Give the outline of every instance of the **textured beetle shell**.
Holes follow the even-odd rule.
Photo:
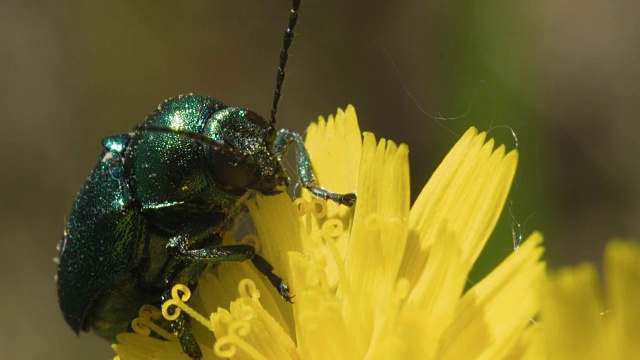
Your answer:
[[[78,194],[63,239],[57,278],[60,306],[67,322],[77,332],[82,329],[86,312],[97,295],[123,272],[127,270],[133,254],[133,248],[142,231],[140,215],[133,202],[131,191],[124,177],[123,161],[119,153],[112,151],[104,151],[101,156],[97,165]]]
[[[130,174],[136,197],[140,202],[141,207],[145,209],[167,207],[182,202],[187,202],[215,184],[206,170],[206,156],[203,152],[204,145],[187,137],[169,133],[142,133],[131,140],[126,154],[127,160],[130,165]],[[212,114],[227,107],[222,103],[209,97],[188,95],[167,100],[149,115],[143,124],[143,128],[148,126],[201,134]]]
[[[126,329],[139,307],[149,298],[158,303],[165,285],[162,271],[168,267],[164,246],[169,236],[166,232],[159,235],[157,223],[164,221],[176,228],[189,220],[200,223],[219,233],[230,229],[233,218],[241,210],[232,208],[239,196],[226,194],[211,186],[211,181],[202,181],[206,176],[201,152],[193,151],[199,144],[191,139],[164,133],[148,133],[143,130],[138,130],[134,133],[109,137],[103,143],[105,148],[96,166],[77,195],[62,242],[57,279],[59,303],[65,319],[75,332],[98,327],[105,329],[100,335],[107,337]],[[186,95],[167,100],[148,116],[142,126],[154,126],[200,133],[211,114],[227,106],[217,100],[203,96]],[[118,296],[127,298],[118,301],[124,303],[130,298],[130,310],[120,313],[123,304],[112,305],[107,303]],[[195,183],[209,190],[193,188],[184,190],[184,183]],[[181,208],[179,203],[170,206],[172,201],[184,202],[193,201]],[[94,321],[99,320],[101,324],[87,323],[89,313]],[[204,212],[200,205],[207,207]]]

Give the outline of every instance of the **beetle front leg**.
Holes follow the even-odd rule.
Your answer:
[[[296,149],[296,160],[300,182],[307,189],[315,196],[322,199],[329,199],[339,204],[351,206],[356,202],[356,193],[337,194],[315,184],[315,179],[309,155],[307,151],[302,138],[299,134],[287,129],[281,129],[277,134],[274,145],[274,153],[278,159],[282,159],[288,148],[293,143]]]

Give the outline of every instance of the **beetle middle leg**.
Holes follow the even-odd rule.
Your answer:
[[[309,155],[304,144],[304,141],[300,134],[287,129],[281,129],[277,134],[274,145],[274,152],[278,160],[282,158],[291,144],[294,144],[296,149],[296,160],[300,182],[307,189],[315,196],[322,199],[329,199],[339,204],[350,206],[356,203],[356,194],[352,193],[340,194],[332,192],[322,187],[315,185],[315,177]]]
[[[234,245],[222,245],[209,248],[191,249],[189,245],[192,243],[188,235],[179,235],[171,238],[167,244],[167,248],[170,254],[178,259],[209,264],[213,264],[225,261],[240,261],[251,260],[258,271],[268,278],[271,283],[279,292],[283,299],[290,302],[289,287],[284,283],[282,278],[272,272],[274,268],[266,259],[255,253],[255,248],[251,245],[238,244]],[[196,268],[195,272],[199,271]]]

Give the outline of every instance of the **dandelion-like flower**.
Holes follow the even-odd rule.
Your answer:
[[[290,286],[295,297],[293,306],[283,301],[269,283],[247,263],[223,263],[204,274],[192,299],[186,304],[188,289],[175,287],[174,298],[162,306],[166,318],[184,310],[190,316],[194,334],[201,345],[205,358],[309,359],[444,358],[502,358],[525,355],[532,338],[532,323],[540,307],[539,293],[545,273],[540,235],[535,233],[479,283],[464,291],[469,272],[491,233],[501,213],[515,173],[518,155],[516,151],[507,152],[473,128],[465,133],[445,158],[412,206],[410,202],[408,147],[384,139],[377,141],[372,133],[360,133],[354,108],[350,106],[326,120],[322,118],[308,129],[306,143],[320,185],[339,193],[357,192],[358,200],[354,209],[315,199],[305,192],[293,202],[286,194],[269,197],[258,196],[247,202],[258,235],[252,240]],[[113,350],[123,359],[157,359],[186,358],[173,334],[158,334],[168,341],[146,336],[142,333],[120,334]],[[147,310],[139,320],[160,316]]]

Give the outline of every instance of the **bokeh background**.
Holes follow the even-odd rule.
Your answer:
[[[640,169],[638,165],[640,96],[639,2],[628,0],[536,1],[304,0],[279,115],[279,126],[304,131],[307,123],[350,103],[357,107],[361,128],[411,146],[413,198],[459,135],[471,125],[488,131],[512,148],[517,145],[510,129],[517,135],[521,161],[509,202],[498,227],[470,282],[513,250],[513,241],[537,228],[545,234],[548,263],[553,267],[585,261],[600,262],[604,242],[611,237],[640,238]],[[0,302],[3,313],[0,331],[0,359],[108,359],[113,356],[106,342],[86,334],[78,339],[64,322],[58,308],[53,278],[56,268],[52,260],[76,192],[96,162],[103,136],[129,131],[165,98],[188,92],[211,95],[232,105],[248,107],[266,115],[270,107],[278,53],[290,5],[288,0],[98,1],[4,0],[0,2],[0,103],[2,127],[0,158],[0,222],[3,230],[0,271],[5,286]]]

